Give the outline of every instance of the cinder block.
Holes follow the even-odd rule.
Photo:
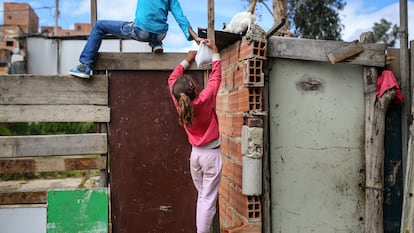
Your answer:
[[[248,218],[249,220],[256,219],[261,219],[261,206],[260,197],[258,196],[248,196]]]
[[[244,85],[258,87],[264,87],[264,81],[263,64],[263,60],[253,58],[251,59],[245,60],[243,66],[244,64],[243,83]]]
[[[262,97],[262,88],[258,88],[254,87],[256,88],[249,88],[249,110],[252,111],[262,111],[263,102]]]
[[[234,78],[233,87],[235,88],[243,86],[261,87],[265,86],[264,85],[263,60],[253,58],[251,59],[243,60],[233,67],[233,80]]]
[[[246,38],[243,38],[240,44],[240,53],[239,55],[240,59],[244,59],[255,58],[266,60],[267,45],[267,41],[263,40],[264,41],[247,40]]]
[[[252,158],[261,158],[263,155],[263,128],[253,127],[249,127],[244,125],[242,128],[242,135],[241,137],[242,149],[241,151],[244,156]]]

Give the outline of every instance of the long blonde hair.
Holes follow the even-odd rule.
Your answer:
[[[187,75],[185,75],[176,80],[173,86],[172,90],[173,94],[176,99],[178,103],[179,109],[179,114],[178,123],[182,126],[186,125],[187,127],[192,125],[194,117],[194,112],[192,104],[192,100],[198,95],[197,91],[196,84],[192,78]]]

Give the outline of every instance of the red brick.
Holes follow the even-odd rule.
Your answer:
[[[234,73],[235,87],[242,87],[244,85],[245,67],[244,62],[240,62],[242,63],[238,63],[234,68]]]
[[[237,211],[240,215],[241,215],[247,219],[248,217],[248,211],[249,213],[248,204],[248,200],[246,196],[242,196],[242,198],[241,196],[238,202]]]
[[[230,197],[230,186],[227,179],[222,179],[220,183],[219,194],[219,196],[225,200],[227,202],[229,201]]]
[[[228,158],[227,160],[224,156],[223,160],[222,175],[224,177],[226,177],[230,180],[232,180],[233,173],[232,169],[233,169],[232,165],[233,165],[231,161]]]
[[[233,114],[232,117],[232,130],[233,130],[231,135],[235,137],[241,137],[242,127],[244,123],[244,117],[243,113],[239,112],[240,113]]]
[[[250,109],[250,100],[249,88],[245,87],[244,87],[238,90],[238,103],[239,103],[238,107],[238,111],[243,112],[247,112],[252,109]]]
[[[228,137],[227,135],[221,134],[221,152],[223,157],[226,156],[228,156],[228,146],[229,142]]]
[[[234,77],[233,73],[234,73],[233,69],[227,69],[223,71],[222,72],[222,83],[224,83],[223,86],[224,84],[223,88],[228,91],[234,89]]]
[[[246,124],[244,125],[247,125],[249,127],[254,127],[263,128],[263,119],[259,117],[248,117],[244,120],[246,120]]]
[[[238,112],[239,101],[238,98],[238,91],[234,91],[229,93],[229,98],[228,111],[231,112]]]
[[[267,41],[257,41],[251,40],[253,41],[247,41],[244,37],[240,45],[240,53],[239,55],[240,59],[257,58],[261,59],[266,60],[267,45]]]
[[[234,159],[235,158],[236,160],[241,162],[241,160],[238,160],[238,154],[240,150],[239,147],[241,148],[241,142],[236,140],[233,138],[229,138],[228,143],[228,148],[229,156]]]
[[[237,186],[241,188],[242,186],[242,165],[234,163],[233,170],[233,181],[235,184]]]
[[[224,114],[219,113],[218,112],[219,122],[220,133],[226,135],[231,135],[233,130],[232,128],[232,124],[231,119],[229,115],[229,114],[224,113]]]
[[[260,233],[262,232],[262,228],[261,224],[252,224],[246,225],[248,224],[243,224],[240,226],[238,226],[226,229],[223,230],[223,233]]]
[[[230,57],[229,66],[235,65],[239,60],[240,43],[242,42],[238,41],[229,47],[229,51]]]
[[[222,69],[224,69],[229,66],[230,57],[229,50],[228,48],[224,48],[220,53],[220,59],[221,61]]]

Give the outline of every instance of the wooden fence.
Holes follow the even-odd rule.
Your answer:
[[[105,187],[108,181],[107,174],[108,138],[107,140],[108,125],[110,118],[110,109],[108,105],[108,75],[95,75],[90,81],[67,76],[11,75],[0,76],[0,122],[4,123],[21,122],[94,122],[97,126],[97,133],[81,134],[49,135],[14,136],[0,136],[0,173],[21,173],[55,171],[86,170],[100,170],[100,186]],[[47,200],[47,190],[34,190],[26,191],[0,190],[0,205],[27,204],[44,204]]]

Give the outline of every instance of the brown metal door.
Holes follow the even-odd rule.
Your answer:
[[[110,159],[110,184],[112,229],[114,233],[144,233],[149,232],[160,233],[195,232],[195,212],[196,192],[190,176],[188,159],[191,149],[184,131],[178,124],[176,112],[169,95],[167,81],[170,71],[113,71],[110,76],[109,85],[110,94],[111,120],[109,129]],[[189,73],[201,83],[203,76],[203,72],[199,71]]]

